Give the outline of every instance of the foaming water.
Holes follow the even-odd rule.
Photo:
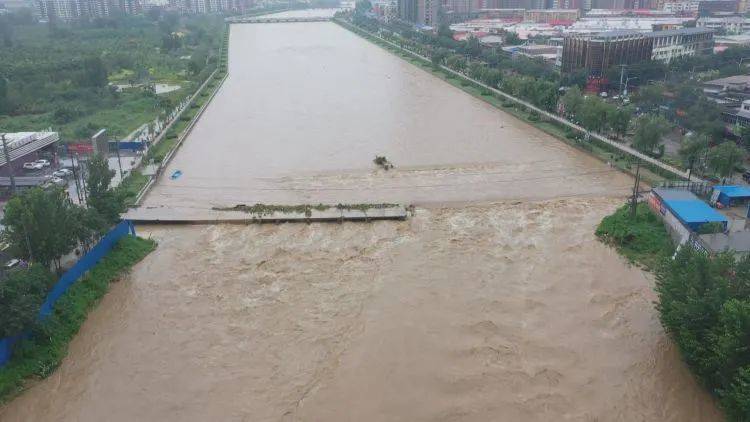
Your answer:
[[[709,396],[696,385],[661,328],[653,309],[652,281],[595,239],[591,231],[598,220],[620,203],[612,199],[573,199],[418,210],[410,221],[367,224],[164,227],[140,227],[140,231],[159,240],[159,248],[112,289],[72,343],[70,355],[54,375],[11,403],[0,415],[3,421],[55,420],[86,421],[183,421],[187,420],[298,421],[433,421],[437,420],[508,421],[604,420],[609,421],[702,421],[721,420]]]

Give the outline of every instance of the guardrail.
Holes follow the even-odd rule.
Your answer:
[[[440,64],[439,68],[443,70],[468,81],[501,97],[516,103],[562,125],[572,129],[584,135],[586,139],[593,138],[622,152],[637,158],[660,169],[683,179],[688,179],[688,173],[646,155],[626,145],[621,144],[602,135],[588,130],[583,127],[564,118],[551,113],[536,106],[526,101],[506,93],[498,89],[485,84],[462,73]],[[363,29],[342,20],[336,18],[332,20],[355,32],[361,32],[378,39],[398,49],[427,62],[432,62],[429,58],[403,47],[384,38],[379,35]],[[702,179],[692,178],[699,182],[706,182]]]

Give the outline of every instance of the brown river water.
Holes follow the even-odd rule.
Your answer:
[[[414,215],[404,222],[263,225],[141,226],[139,234],[157,239],[160,247],[116,284],[87,319],[60,368],[0,410],[0,421],[721,421],[711,398],[696,384],[662,330],[653,307],[653,277],[626,264],[615,252],[597,241],[592,232],[600,219],[621,204],[631,179],[362,40],[332,23],[237,25],[231,31],[230,77],[169,168],[185,173],[175,181],[162,180],[145,204],[172,212],[224,204],[264,202],[396,201],[418,204]],[[393,172],[376,171],[370,160],[382,153],[397,165]]]

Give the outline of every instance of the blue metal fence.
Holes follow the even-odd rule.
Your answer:
[[[135,229],[132,221],[124,220],[107,233],[90,251],[80,258],[74,266],[64,273],[53,287],[41,307],[38,316],[38,320],[43,320],[49,316],[52,312],[55,304],[66,291],[88,271],[96,265],[114,246],[121,238],[127,235],[135,235]],[[0,338],[0,367],[4,366],[10,359],[12,355],[12,348],[24,335],[17,335],[19,336]]]

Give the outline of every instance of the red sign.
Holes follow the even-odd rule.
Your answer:
[[[73,143],[71,144],[67,144],[67,149],[69,153],[88,154],[92,154],[94,151],[92,144],[84,143]]]

